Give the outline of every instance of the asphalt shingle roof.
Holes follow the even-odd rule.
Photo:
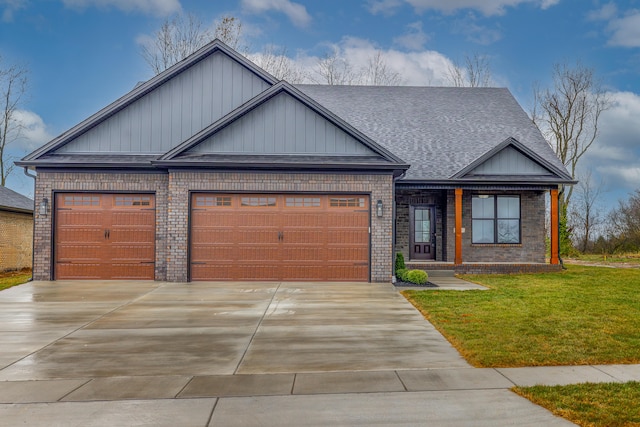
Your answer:
[[[5,187],[0,186],[0,210],[9,210],[34,211],[34,201],[29,198],[18,193]]]
[[[362,132],[373,140],[411,165],[404,179],[435,181],[446,180],[500,143],[510,137],[514,138],[556,167],[566,170],[538,129],[506,88],[488,88],[349,86],[295,85],[303,92]]]

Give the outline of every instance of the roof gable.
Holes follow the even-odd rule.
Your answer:
[[[484,154],[451,177],[453,179],[472,179],[513,180],[520,177],[525,178],[534,178],[545,180],[567,180],[571,181],[571,177],[564,171],[558,168],[535,153],[514,138],[509,138]]]
[[[162,154],[274,84],[277,80],[220,41],[215,40],[187,58],[149,80],[135,87],[132,91],[24,158],[23,161],[35,160],[46,154],[99,153]]]
[[[34,209],[34,201],[27,197],[3,186],[0,186],[0,210],[3,210],[32,213]]]
[[[396,164],[403,164],[402,160],[378,145],[366,136],[283,80],[244,105],[161,157],[160,161],[168,161],[187,155],[227,154],[321,156],[375,156]]]

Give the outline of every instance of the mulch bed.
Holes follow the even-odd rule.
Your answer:
[[[427,283],[421,285],[408,282],[397,281],[394,285],[394,286],[399,287],[415,287],[432,288],[436,288],[439,286],[431,282],[425,282]]]

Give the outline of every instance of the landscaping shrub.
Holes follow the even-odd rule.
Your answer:
[[[394,271],[396,272],[396,277],[398,277],[397,273],[399,270],[406,269],[405,261],[402,253],[397,253],[396,256],[395,263],[395,267]]]
[[[426,284],[428,280],[428,275],[425,271],[421,270],[411,270],[405,275],[407,276],[407,280],[408,282],[420,285]]]
[[[408,281],[407,280],[407,276],[408,270],[405,268],[401,268],[396,270],[396,276],[397,280],[404,282]]]

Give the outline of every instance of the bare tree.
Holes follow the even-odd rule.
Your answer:
[[[542,89],[538,87],[534,88],[534,108],[532,112],[533,121],[543,132],[558,156],[570,172],[571,176],[575,179],[578,162],[588,150],[599,135],[599,122],[601,114],[610,107],[610,100],[594,73],[593,69],[586,67],[579,62],[572,68],[566,64],[555,64],[553,74],[553,88]],[[574,188],[570,187],[564,192],[561,203],[565,207],[569,204]]]
[[[578,186],[577,186],[574,200],[569,209],[569,220],[576,246],[584,253],[588,251],[597,230],[604,222],[604,216],[599,201],[600,197],[603,193],[603,182],[593,182],[591,170],[588,170],[585,175],[580,177]]]
[[[578,162],[588,150],[599,135],[599,120],[601,115],[610,105],[610,100],[594,73],[593,69],[583,66],[579,61],[573,68],[566,64],[555,64],[553,72],[553,84],[551,88],[542,89],[534,86],[534,106],[531,114],[534,122],[541,130],[552,147],[571,175],[575,179]],[[568,219],[568,208],[574,189],[572,185],[562,191],[559,199],[560,217],[561,253],[566,253],[568,249],[562,242],[569,242],[570,231],[567,227]]]
[[[164,21],[159,30],[155,32],[151,41],[142,45],[141,54],[154,73],[158,74],[173,65],[185,58],[215,38],[218,33],[218,28],[213,32],[204,27],[202,21],[196,16],[192,14],[183,15],[178,14]],[[241,30],[241,26],[234,27],[236,18],[221,21],[226,27],[220,30],[221,36],[228,36],[227,41],[233,43],[232,36]]]
[[[295,63],[292,59],[288,57],[286,48],[279,48],[272,45],[268,45],[264,49],[262,53],[248,55],[248,58],[261,68],[280,80],[285,80],[290,83],[295,84],[302,83],[307,80],[307,76],[304,70]]]
[[[455,87],[489,87],[492,82],[492,76],[490,62],[488,56],[475,53],[473,56],[465,55],[464,65],[460,65],[458,62],[454,62],[448,69],[448,79],[451,85]]]
[[[402,80],[399,73],[392,70],[388,67],[386,61],[383,59],[381,51],[377,51],[368,61],[368,67],[365,71],[365,84],[377,86],[396,86],[401,84]]]
[[[636,190],[627,201],[620,201],[618,207],[610,212],[608,219],[610,225],[609,236],[611,251],[624,250],[637,252],[640,248],[640,190]]]
[[[348,60],[340,55],[340,52],[338,48],[334,48],[332,52],[320,58],[314,71],[317,77],[313,80],[320,84],[337,85],[345,85],[358,84],[361,76],[356,71]]]
[[[219,39],[235,50],[240,51],[245,51],[247,46],[242,46],[243,38],[243,27],[242,23],[238,18],[228,15],[216,21],[215,24],[214,37]]]
[[[354,67],[352,63],[341,53],[339,48],[334,48],[332,52],[321,58],[316,65],[314,72],[316,76],[310,78],[318,84],[338,85],[373,85],[380,86],[382,85],[393,86],[401,85],[402,81],[400,74],[390,69],[383,57],[382,52],[378,50],[369,57],[367,65],[359,68]]]
[[[12,171],[14,166],[6,151],[9,144],[17,140],[20,136],[22,129],[22,125],[16,116],[17,110],[22,101],[27,89],[27,69],[21,66],[15,65],[3,66],[1,56],[0,59],[0,186],[5,186],[7,178]]]

